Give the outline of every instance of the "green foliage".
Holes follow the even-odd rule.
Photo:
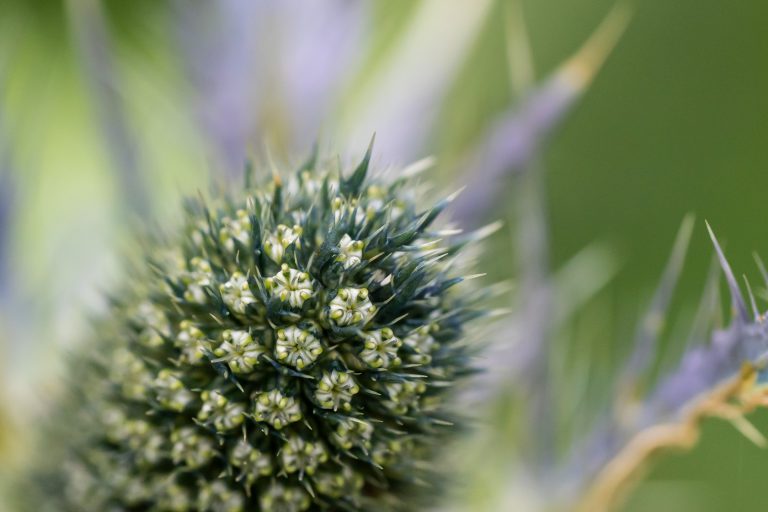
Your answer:
[[[446,203],[421,211],[419,192],[406,178],[389,181],[367,179],[370,149],[362,163],[346,179],[313,158],[285,182],[276,178],[215,199],[187,201],[184,227],[178,234],[155,237],[148,247],[148,264],[135,272],[128,289],[114,295],[109,316],[96,326],[96,339],[86,346],[93,354],[72,373],[75,395],[52,423],[69,438],[70,451],[62,464],[53,456],[45,477],[47,504],[54,510],[291,511],[314,510],[409,510],[417,505],[419,490],[429,489],[435,468],[429,462],[446,436],[458,428],[445,400],[459,380],[471,372],[463,324],[477,314],[453,290],[461,240],[446,243],[448,234],[429,227]]]

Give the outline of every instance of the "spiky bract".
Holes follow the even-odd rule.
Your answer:
[[[210,201],[190,201],[182,233],[153,243],[147,272],[134,275],[134,286],[115,301],[110,319],[100,328],[91,369],[75,376],[87,405],[80,417],[83,434],[68,469],[67,498],[60,510],[278,511],[329,510],[409,510],[408,492],[427,481],[428,458],[443,433],[455,430],[443,401],[455,381],[470,371],[462,338],[463,323],[474,315],[450,289],[461,280],[451,275],[459,243],[448,244],[430,226],[447,202],[423,211],[413,198],[412,187],[405,179],[388,182],[367,180],[368,156],[347,179],[310,163],[283,183],[277,178]]]

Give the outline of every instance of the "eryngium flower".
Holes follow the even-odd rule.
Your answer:
[[[74,376],[82,394],[74,454],[65,468],[63,501],[56,510],[270,511],[337,510],[407,510],[414,507],[412,489],[429,483],[429,458],[444,435],[457,429],[444,401],[456,381],[470,372],[463,324],[475,315],[451,288],[462,280],[451,274],[461,242],[445,243],[446,235],[429,227],[448,201],[424,210],[413,198],[413,185],[405,178],[388,182],[366,178],[370,153],[347,178],[310,162],[284,181],[276,178],[208,202],[189,201],[182,231],[151,243],[146,271],[137,271],[130,290],[115,298],[110,318],[99,327],[90,367]]]

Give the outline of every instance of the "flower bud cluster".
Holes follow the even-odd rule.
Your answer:
[[[474,315],[451,288],[461,280],[451,274],[458,246],[445,241],[430,225],[446,203],[424,211],[407,196],[405,181],[369,183],[366,177],[369,155],[348,178],[310,163],[291,179],[264,183],[231,197],[189,203],[183,232],[157,243],[146,270],[133,277],[136,284],[114,306],[108,326],[96,341],[94,375],[80,379],[90,398],[87,411],[102,411],[82,425],[83,436],[63,478],[67,488],[61,510],[277,511],[330,510],[406,510],[403,498],[426,480],[429,458],[453,423],[446,400],[455,381],[471,371],[463,338],[464,322]]]

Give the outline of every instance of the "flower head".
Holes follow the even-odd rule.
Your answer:
[[[452,274],[457,258],[441,258],[460,249],[429,228],[446,203],[424,211],[405,192],[405,181],[366,183],[368,157],[347,177],[312,162],[287,180],[266,182],[229,197],[189,203],[186,223],[178,235],[160,241],[150,267],[137,274],[99,333],[96,370],[77,374],[89,407],[65,421],[77,420],[81,438],[74,446],[78,470],[62,477],[69,488],[64,494],[62,510],[203,510],[212,511],[393,510],[400,494],[414,492],[413,481],[428,482],[430,452],[452,429],[447,398],[456,376],[469,373],[466,343],[457,343],[472,312],[451,288],[461,280]]]

